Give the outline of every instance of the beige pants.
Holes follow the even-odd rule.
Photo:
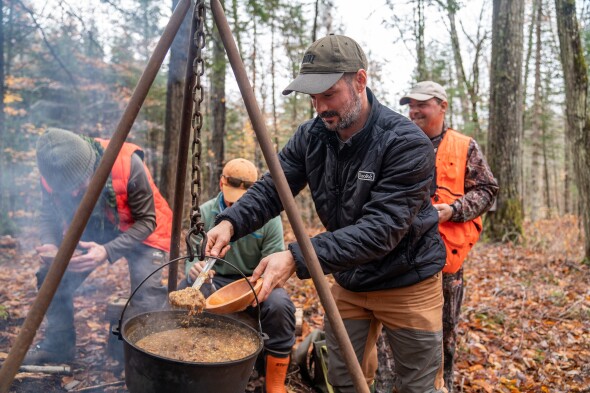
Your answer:
[[[376,341],[383,327],[386,331],[393,353],[397,376],[396,387],[399,393],[410,393],[445,392],[442,374],[442,275],[438,274],[408,287],[368,292],[354,292],[347,290],[336,284],[331,289],[333,295],[368,385],[373,383],[377,366]],[[339,393],[356,392],[328,320],[324,318],[329,357],[329,381]]]

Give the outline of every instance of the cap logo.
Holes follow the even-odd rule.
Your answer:
[[[375,176],[374,172],[359,171],[358,174],[358,179],[364,181],[373,181],[375,180]]]
[[[313,64],[314,58],[315,60],[315,55],[311,54],[307,54],[303,57],[302,64],[308,63]]]

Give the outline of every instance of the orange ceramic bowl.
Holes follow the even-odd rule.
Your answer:
[[[218,290],[212,294],[206,299],[205,310],[212,313],[221,314],[226,314],[245,310],[255,299],[254,294],[245,279],[240,279]],[[257,295],[260,291],[264,280],[260,278],[252,285]]]

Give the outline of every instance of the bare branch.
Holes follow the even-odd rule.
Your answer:
[[[392,27],[398,30],[399,34],[400,34],[400,38],[392,40],[394,44],[395,43],[401,41],[413,58],[417,61],[417,57],[416,57],[414,49],[410,48],[407,43],[409,41],[404,38],[404,32],[401,28],[402,22],[395,14],[392,14],[393,24],[383,19],[382,24],[387,27]],[[387,4],[393,12],[393,5],[390,0],[387,0]]]
[[[87,33],[87,36],[92,44],[97,47],[100,51],[101,55],[104,55],[104,51],[101,44],[95,40],[91,30],[86,27],[86,23],[84,19],[77,14],[75,9],[65,0],[61,0],[61,4],[65,4],[69,9],[67,13],[72,16],[79,21],[81,25],[83,30]]]
[[[20,5],[31,17],[33,22],[37,28],[41,33],[44,42],[49,51],[54,58],[65,72],[73,87],[78,91],[77,83],[72,73],[68,69],[54,49],[50,43],[44,30],[41,25],[37,21],[34,12],[29,8],[20,0],[16,0]]]

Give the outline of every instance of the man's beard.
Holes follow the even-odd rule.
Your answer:
[[[341,110],[341,112],[335,111],[329,111],[323,112],[319,115],[321,119],[328,117],[338,117],[339,119],[337,123],[331,124],[324,121],[325,127],[332,131],[338,131],[346,129],[352,126],[359,118],[361,110],[361,99],[354,91],[353,86],[348,87],[352,97],[348,105]]]

